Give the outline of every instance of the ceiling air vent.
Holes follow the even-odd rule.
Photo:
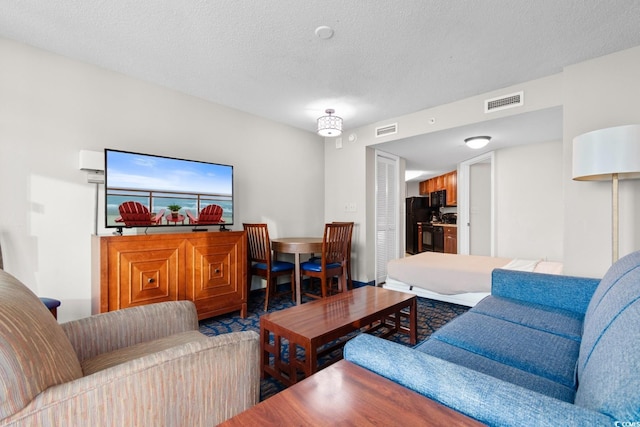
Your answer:
[[[398,132],[398,128],[397,123],[393,123],[393,124],[383,126],[375,128],[375,137],[381,137],[393,134],[395,134]]]
[[[524,105],[524,95],[523,91],[515,93],[485,100],[485,113],[488,113],[505,109],[517,107]]]

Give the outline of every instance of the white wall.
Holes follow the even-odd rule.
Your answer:
[[[564,71],[564,121],[564,164],[565,210],[564,222],[565,232],[565,270],[569,273],[600,277],[611,264],[611,184],[606,182],[586,182],[572,181],[572,139],[581,134],[594,130],[620,125],[640,123],[640,46],[568,67]],[[620,256],[640,249],[640,180],[620,181]]]
[[[361,219],[366,207],[366,199],[364,191],[357,191],[356,188],[364,188],[366,175],[364,162],[352,162],[353,158],[364,158],[364,147],[360,144],[348,142],[346,138],[342,138],[342,148],[336,148],[335,138],[327,138],[324,147],[324,162],[332,166],[325,170],[324,183],[325,188],[324,215],[326,222],[339,221],[354,222],[354,229],[352,239],[352,273],[354,280],[363,281],[364,264],[366,259],[363,255],[366,250],[365,246],[366,238],[364,224]],[[322,235],[322,227],[320,223],[317,234]],[[355,207],[355,211],[347,209],[347,205]]]
[[[553,141],[514,147],[497,151],[495,156],[496,190],[496,257],[513,257],[525,259],[544,259],[555,261],[563,261],[563,218],[564,206],[562,194],[562,141]]]
[[[350,215],[361,227],[359,235],[359,244],[363,251],[358,254],[366,258],[359,260],[359,270],[357,280],[369,283],[375,279],[375,229],[374,225],[375,209],[373,202],[375,195],[375,185],[373,153],[375,145],[384,142],[471,124],[486,120],[483,107],[483,100],[489,98],[525,89],[527,102],[521,109],[516,109],[519,114],[562,105],[562,76],[559,74],[518,85],[407,115],[390,119],[357,129],[347,129],[344,135],[357,134],[357,140],[353,143],[343,142],[343,149],[336,150],[334,140],[327,139],[325,143],[325,168],[327,176],[331,175],[331,179],[327,178],[325,190],[325,213],[336,215],[341,211],[344,200],[365,198],[366,210],[360,210],[354,215]],[[381,138],[375,138],[375,127],[398,122],[398,134]],[[516,114],[511,109],[492,113],[491,120]],[[429,117],[437,117],[436,124],[429,125]],[[411,187],[402,186],[403,192],[411,191]],[[366,173],[359,175],[354,173],[362,170]],[[340,198],[333,197],[334,192],[340,194]],[[401,231],[400,239],[404,238]]]
[[[562,176],[560,184],[563,188],[562,197],[557,206],[550,205],[549,209],[560,214],[553,216],[552,228],[557,228],[555,236],[562,236],[562,244],[556,241],[547,248],[545,243],[538,246],[549,260],[558,259],[563,260],[565,273],[600,278],[611,264],[611,229],[610,185],[602,182],[575,182],[571,180],[571,145],[574,137],[585,132],[606,127],[640,122],[640,109],[637,101],[640,97],[640,46],[600,58],[567,67],[562,73],[545,78],[523,83],[449,104],[386,120],[346,132],[358,135],[356,145],[371,146],[383,142],[465,125],[485,120],[482,111],[482,99],[522,90],[526,92],[526,103],[522,110],[516,109],[518,113],[563,106]],[[367,152],[352,150],[348,154],[351,168],[342,171],[333,167],[333,156],[326,156],[326,170],[334,174],[333,182],[345,186],[340,190],[344,198],[360,197],[364,188],[367,199],[367,212],[358,212],[357,221],[364,225],[365,234],[361,243],[366,249],[366,259],[361,263],[360,281],[373,280],[375,260],[374,247],[375,231],[372,225],[375,213],[372,204],[374,181],[370,156]],[[620,252],[621,256],[640,248],[640,180],[620,182]],[[398,122],[398,133],[384,138],[374,138],[375,127]],[[325,211],[333,211],[340,202],[331,198],[334,187],[326,186]],[[499,254],[508,255],[507,251],[525,249],[502,240]],[[366,176],[352,177],[351,170],[360,170],[365,164]],[[513,114],[513,110],[505,110],[491,115],[491,119]],[[436,125],[427,124],[430,117],[437,117]],[[532,242],[538,239],[537,235],[527,236]],[[326,142],[325,151],[332,148]],[[554,185],[547,182],[539,185]]]
[[[79,150],[103,151],[104,147],[230,164],[234,165],[235,191],[235,229],[241,229],[243,222],[269,222],[271,236],[318,235],[324,221],[324,155],[323,140],[315,135],[105,70],[0,38],[0,194],[4,204],[0,212],[0,237],[6,270],[19,278],[37,294],[62,300],[58,318],[64,321],[89,315],[91,306],[90,237],[93,232],[95,186],[87,183],[86,174],[78,169]],[[101,201],[99,224],[104,222]]]
[[[421,183],[418,181],[413,181],[409,182],[406,182],[405,192],[407,197],[416,197],[421,196],[420,191],[419,184]]]

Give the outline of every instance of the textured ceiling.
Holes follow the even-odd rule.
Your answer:
[[[640,44],[640,1],[636,0],[440,0],[353,1],[249,0],[111,0],[0,0],[0,36],[21,42],[151,82],[305,130],[314,131],[316,118],[328,107],[344,118],[346,130],[556,73],[565,66]],[[313,32],[323,24],[335,30],[333,37],[324,41]]]

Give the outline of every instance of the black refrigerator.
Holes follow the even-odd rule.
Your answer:
[[[418,234],[418,222],[428,222],[431,210],[429,207],[429,197],[408,197],[406,200],[406,252],[412,254],[418,253],[418,242],[420,237]]]

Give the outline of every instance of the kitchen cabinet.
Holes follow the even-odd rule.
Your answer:
[[[422,195],[428,195],[430,194],[429,187],[429,180],[424,180],[419,183],[419,194]]]
[[[444,253],[457,254],[457,227],[451,226],[443,226],[444,236]]]
[[[422,195],[428,195],[435,191],[446,190],[446,206],[457,206],[457,171],[453,171],[446,174],[423,181],[419,182],[419,193]]]
[[[428,179],[428,180],[421,181],[419,184],[419,194],[429,196],[431,192],[436,191],[434,190],[433,189],[435,184],[432,179]]]
[[[434,190],[435,186],[435,182],[431,179],[419,182],[419,194],[428,196],[432,192],[436,190]]]
[[[457,206],[457,171],[453,171],[445,175],[446,204],[448,206]]]
[[[92,245],[93,268],[92,275],[93,314],[136,306],[168,301],[189,300],[195,303],[199,320],[238,310],[243,318],[247,315],[247,251],[244,231],[231,231],[227,232],[175,233],[122,236],[93,236]]]
[[[419,194],[422,195],[429,195],[430,193],[428,186],[428,180],[424,180],[426,181],[421,181],[419,184]]]

